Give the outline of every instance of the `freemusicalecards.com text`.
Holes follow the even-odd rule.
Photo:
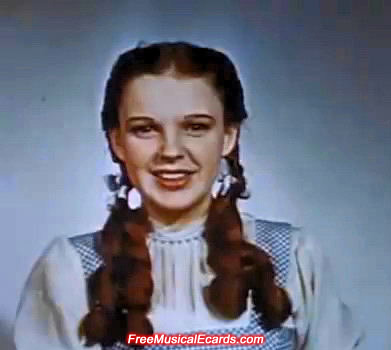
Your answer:
[[[138,335],[133,333],[129,333],[127,339],[127,344],[148,345],[217,345],[226,344],[251,345],[258,344],[256,345],[264,344],[266,338],[262,335],[245,335],[238,337],[232,334],[218,335],[214,335],[199,333],[188,335],[169,335],[162,333],[158,333],[151,335]]]

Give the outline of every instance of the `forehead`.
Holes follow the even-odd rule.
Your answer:
[[[135,115],[145,115],[157,118],[172,118],[179,117],[191,114],[208,114],[218,118],[222,118],[223,112],[223,106],[215,90],[206,78],[183,78],[179,79],[168,75],[144,75],[130,81],[126,86],[123,94],[120,107],[128,116]]]

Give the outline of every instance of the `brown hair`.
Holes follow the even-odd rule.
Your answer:
[[[90,304],[90,311],[81,321],[80,332],[86,339],[86,345],[100,344],[107,347],[118,341],[125,341],[127,333],[152,334],[154,329],[146,316],[150,308],[153,285],[151,270],[151,262],[146,242],[147,237],[151,229],[147,214],[143,208],[133,210],[129,208],[126,200],[118,197],[103,228],[100,250],[105,263],[88,279],[88,289]],[[205,226],[203,236],[208,246],[208,263],[215,274],[215,278],[205,290],[205,299],[211,310],[227,318],[237,318],[245,310],[247,297],[250,291],[256,311],[262,316],[262,322],[267,329],[278,327],[291,314],[291,304],[285,291],[276,285],[274,280],[275,274],[270,257],[260,248],[244,240],[242,224],[236,204],[237,198],[246,198],[246,183],[239,157],[239,142],[227,158],[231,173],[238,181],[233,184],[226,195],[212,200]],[[119,163],[122,172],[121,183],[116,185],[126,185],[129,191],[132,186],[126,174],[125,167],[112,151],[108,133],[119,126],[118,108],[125,84],[135,78],[144,74],[162,74],[172,70],[177,77],[204,77],[208,79],[218,94],[224,107],[224,123],[240,125],[247,117],[244,101],[242,86],[233,63],[226,55],[219,51],[183,42],[164,42],[145,46],[139,46],[120,55],[113,67],[106,86],[102,117],[103,129],[107,137],[113,161]]]

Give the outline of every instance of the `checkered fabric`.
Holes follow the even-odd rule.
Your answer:
[[[253,335],[260,334],[265,336],[265,342],[261,345],[240,345],[236,344],[216,345],[156,345],[144,346],[144,350],[247,350],[259,349],[266,350],[291,350],[295,349],[295,337],[294,330],[282,327],[268,331],[264,329],[261,315],[257,315],[254,308],[251,313],[250,322],[246,327],[240,327],[227,329],[209,330],[205,330],[201,329],[191,333],[204,333],[210,335],[232,334],[238,337],[245,335]],[[289,265],[291,237],[292,226],[285,223],[280,223],[261,220],[256,220],[256,244],[266,251],[272,258],[276,273],[276,283],[281,286],[285,285],[288,273]],[[96,248],[100,238],[100,232],[92,233],[68,238],[79,254],[83,265],[85,277],[88,278],[103,262],[101,257],[98,253]],[[102,350],[132,350],[135,348],[118,341],[117,343],[110,347],[106,347]]]

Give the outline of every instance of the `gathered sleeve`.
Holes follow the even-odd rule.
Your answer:
[[[363,337],[361,329],[355,320],[349,307],[339,298],[332,274],[328,259],[323,254],[318,244],[309,236],[298,230],[293,233],[291,256],[291,266],[287,284],[287,290],[291,297],[293,306],[293,322],[296,329],[298,344],[298,350],[348,350],[355,349]]]
[[[86,287],[81,262],[77,253],[65,237],[61,237],[54,240],[45,251],[33,268],[23,290],[17,313],[14,329],[14,339],[17,350],[28,350],[32,349],[47,350],[82,350],[86,349],[78,337],[78,328],[81,319],[88,311]],[[99,346],[93,346],[91,350],[98,350]]]

